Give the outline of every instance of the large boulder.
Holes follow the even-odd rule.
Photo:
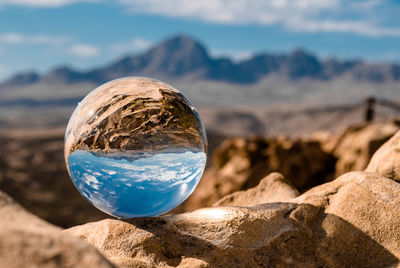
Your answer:
[[[400,184],[374,173],[360,172],[352,172],[344,175],[332,182],[315,188],[292,201],[301,204],[308,204],[318,207],[323,207],[326,215],[320,219],[325,238],[317,242],[317,248],[326,266],[337,267],[387,267],[399,265],[400,251],[400,228],[400,214],[398,207],[400,200]]]
[[[396,119],[384,122],[372,123],[365,123],[349,127],[344,131],[333,136],[333,138],[324,146],[331,150],[333,155],[337,158],[335,169],[336,177],[351,171],[360,171],[366,168],[371,158],[378,148],[393,136],[396,132],[400,130],[400,121]]]
[[[172,266],[189,267],[258,267],[262,266],[281,267],[287,266],[304,267],[394,267],[399,264],[400,252],[400,213],[397,206],[400,202],[400,185],[394,181],[374,173],[360,172],[351,172],[331,182],[317,187],[296,198],[285,202],[261,204],[249,207],[220,207],[200,209],[193,212],[153,218],[142,218],[123,221],[109,219],[74,227],[65,231],[83,239],[99,249],[104,255],[117,264],[133,267],[141,266],[148,267],[168,267]]]
[[[216,149],[214,157],[214,165],[221,184],[232,184],[232,191],[241,190],[256,186],[264,176],[272,172],[281,172],[295,187],[301,191],[320,184],[332,178],[335,163],[335,159],[321,148],[321,144],[318,140],[305,138],[299,138],[291,139],[283,137],[269,138],[264,138],[257,136],[253,136],[249,138],[239,138],[227,139],[220,147]],[[223,192],[223,197],[227,194]]]
[[[226,196],[221,199],[214,204],[214,206],[250,206],[263,203],[284,202],[294,198],[298,196],[299,192],[294,188],[290,182],[285,179],[280,173],[271,173],[260,181],[259,185],[244,191],[239,191]]]
[[[366,171],[378,173],[386,177],[394,180],[400,182],[400,132],[399,132],[390,139],[390,140],[381,147],[378,150],[373,156],[368,166],[367,167]]]
[[[82,241],[65,233],[59,228],[48,223],[31,214],[17,204],[8,196],[0,191],[0,267],[105,267],[115,267],[107,260],[94,248]]]

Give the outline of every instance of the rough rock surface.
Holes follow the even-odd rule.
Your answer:
[[[214,204],[214,206],[250,206],[263,203],[284,202],[294,198],[298,196],[299,192],[293,187],[289,181],[285,180],[283,176],[279,173],[272,173],[261,180],[259,184],[255,187],[249,189],[245,191],[239,191],[226,196],[221,199]]]
[[[330,141],[329,147],[331,147],[333,155],[338,158],[335,169],[336,177],[350,171],[360,171],[366,168],[372,156],[378,148],[393,136],[396,132],[400,130],[400,121],[395,119],[390,121],[377,123],[365,123],[360,125],[356,125],[348,128],[342,133],[339,134]]]
[[[373,156],[366,170],[366,171],[378,173],[388,178],[392,179],[396,181],[400,181],[400,132],[399,132],[394,136],[386,143],[381,147],[378,150]]]
[[[303,190],[322,183],[325,179],[330,180],[334,168],[335,160],[333,157],[322,150],[320,142],[310,139],[288,139],[283,137],[273,138],[263,138],[256,136],[247,139],[241,138],[227,139],[220,147],[216,149],[214,160],[218,175],[224,181],[231,181],[232,176],[241,177],[238,182],[242,184],[238,187],[255,187],[263,177],[272,172],[276,171],[281,173],[298,189]]]
[[[115,267],[91,246],[77,239],[62,232],[60,228],[51,225],[31,214],[26,211],[5,194],[0,191],[0,267],[102,267]]]
[[[172,266],[191,267],[257,267],[261,266],[282,267],[293,265],[297,267],[393,267],[400,264],[400,238],[396,234],[400,233],[400,214],[398,208],[400,200],[400,185],[394,181],[373,173],[355,172],[349,173],[334,181],[315,188],[299,197],[284,203],[270,203],[247,207],[222,207],[201,209],[190,213],[179,214],[155,218],[142,218],[126,221],[113,220],[109,219],[72,228],[65,231],[91,243],[113,262],[132,267],[142,266],[149,267],[153,266],[166,267]]]

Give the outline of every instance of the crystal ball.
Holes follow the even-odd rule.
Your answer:
[[[100,86],[91,92],[80,102],[70,118],[66,131],[64,153],[69,174],[74,184],[81,194],[93,205],[107,214],[120,218],[154,216],[164,214],[179,205],[193,192],[199,181],[205,168],[207,143],[204,126],[197,111],[188,99],[176,89],[162,82],[148,78],[128,77],[111,81]]]

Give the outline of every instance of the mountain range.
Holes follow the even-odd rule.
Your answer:
[[[18,74],[0,84],[0,89],[33,85],[37,83],[64,84],[70,85],[76,83],[87,82],[95,84],[100,84],[116,78],[136,75],[177,80],[198,81],[215,81],[243,85],[254,84],[273,74],[286,78],[290,81],[305,79],[321,81],[328,81],[343,76],[349,77],[357,82],[367,82],[380,83],[400,81],[400,64],[386,64],[368,63],[358,60],[321,59],[306,51],[299,49],[287,54],[280,54],[258,53],[248,59],[236,62],[231,59],[212,57],[203,44],[187,35],[177,35],[160,43],[141,54],[127,56],[101,68],[97,68],[87,71],[81,71],[65,66],[54,69],[42,75],[35,72],[29,72]]]

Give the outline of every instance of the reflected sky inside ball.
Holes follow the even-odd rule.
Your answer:
[[[132,217],[153,216],[161,214],[174,208],[190,195],[199,181],[203,171],[207,156],[202,152],[161,153],[143,156],[138,156],[137,160],[116,159],[90,153],[86,151],[79,150],[70,154],[68,162],[72,180],[83,196],[102,211],[121,218]],[[134,212],[131,207],[135,207]]]

